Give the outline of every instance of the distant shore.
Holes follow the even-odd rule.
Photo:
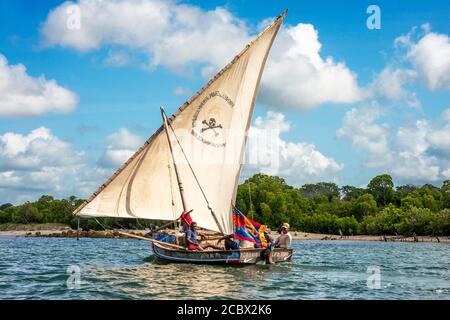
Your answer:
[[[409,236],[375,235],[363,235],[345,236],[325,234],[310,233],[300,232],[291,232],[293,236],[293,239],[300,240],[341,240],[364,241],[372,241],[395,242],[427,242],[442,243],[446,243],[450,244],[450,237],[446,236],[442,236],[437,237],[433,236]]]
[[[341,240],[364,241],[404,242],[423,242],[446,243],[450,244],[450,237],[446,236],[441,237],[429,236],[418,236],[414,237],[396,236],[386,236],[364,235],[346,236],[300,232],[293,231],[291,233],[294,240]],[[57,224],[46,224],[44,225],[29,225],[17,226],[11,230],[4,230],[0,231],[0,237],[54,237],[77,238],[77,231],[63,225]],[[129,238],[114,230],[104,230],[100,231],[92,230],[83,230],[78,233],[79,238],[87,237],[88,238]],[[139,236],[144,236],[149,230],[121,230],[121,231]],[[278,235],[275,231],[274,236]]]

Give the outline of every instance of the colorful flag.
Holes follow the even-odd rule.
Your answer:
[[[182,222],[183,222],[189,227],[193,221],[192,220],[192,216],[191,218],[190,213],[191,211],[188,212],[184,211],[183,211],[180,217],[181,221]]]
[[[247,217],[235,207],[233,207],[233,220],[234,234],[234,238],[240,240],[246,240],[254,243],[258,247],[266,247],[267,245],[264,235],[264,230],[268,227],[255,221],[254,221]]]

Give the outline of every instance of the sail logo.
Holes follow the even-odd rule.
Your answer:
[[[192,121],[192,130],[191,132],[194,137],[206,144],[215,147],[225,147],[226,143],[226,128],[228,128],[234,103],[227,95],[219,91],[213,91],[205,96],[204,98],[198,106],[194,114]]]

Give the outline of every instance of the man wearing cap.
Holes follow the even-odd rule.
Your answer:
[[[277,239],[275,243],[275,246],[278,248],[291,248],[292,236],[289,231],[290,225],[287,223],[283,223],[281,227],[281,233],[279,237]]]

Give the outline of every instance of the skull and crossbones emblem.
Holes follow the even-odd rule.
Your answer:
[[[216,121],[214,118],[210,118],[209,121],[203,120],[202,123],[203,124],[207,126],[205,128],[204,126],[201,130],[202,133],[207,130],[211,130],[214,132],[215,136],[218,136],[219,134],[215,129],[219,128],[222,129],[222,125],[220,124],[216,125]]]

